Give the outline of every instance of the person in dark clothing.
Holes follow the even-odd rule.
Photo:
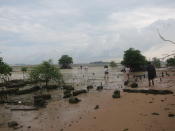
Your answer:
[[[147,69],[148,75],[149,86],[151,86],[151,81],[152,83],[153,87],[154,85],[154,79],[156,76],[156,71],[155,67],[150,63],[152,62],[149,62],[148,65]]]

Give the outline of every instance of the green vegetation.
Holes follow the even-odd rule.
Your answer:
[[[110,64],[111,67],[117,67],[117,63],[113,61],[111,61]]]
[[[73,60],[72,57],[68,56],[69,55],[64,55],[57,61],[59,61],[59,65],[60,64],[62,69],[71,69],[70,63],[71,64],[73,64]]]
[[[26,67],[22,67],[21,70],[23,73],[23,81],[24,79],[24,75],[27,71],[28,68]]]
[[[152,63],[156,68],[160,68],[161,66],[160,58],[159,60],[158,58],[154,57],[152,61]]]
[[[171,58],[167,59],[167,66],[175,66],[175,57],[173,58]]]
[[[61,81],[62,83],[62,75],[59,69],[54,66],[52,62],[52,60],[47,60],[49,61],[45,61],[41,64],[33,68],[31,72],[30,71],[30,76],[31,80],[39,82],[37,81],[44,81],[46,85],[47,86],[49,82],[50,81],[52,80],[60,83]]]
[[[132,71],[139,71],[144,70],[144,68],[147,62],[145,56],[142,55],[140,51],[133,48],[131,48],[129,49],[124,52],[123,61],[120,63],[125,66],[129,66],[130,67]]]
[[[4,58],[0,57],[0,79],[5,82],[9,80],[9,78],[11,75],[12,69],[9,65],[4,62],[3,63],[3,59]]]

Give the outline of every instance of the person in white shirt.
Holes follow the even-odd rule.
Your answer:
[[[105,77],[104,75],[105,80],[108,80],[109,78],[108,74],[109,74],[108,66],[104,66],[104,71]]]
[[[129,80],[130,68],[128,67],[126,67],[125,70],[128,80]]]

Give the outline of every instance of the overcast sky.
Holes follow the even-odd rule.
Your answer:
[[[155,56],[157,57],[161,57],[168,53],[172,53],[175,49],[175,45],[162,41],[157,34],[157,28],[165,38],[175,41],[175,0],[0,0],[0,47],[1,55],[5,61],[11,64],[23,63],[26,64],[36,64],[41,62],[50,58],[56,63],[62,54],[67,54],[73,57],[75,63],[80,63],[103,60],[120,60],[123,56],[124,51],[131,47],[141,50],[144,55],[149,59]]]

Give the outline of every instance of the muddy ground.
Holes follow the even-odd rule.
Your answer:
[[[53,90],[47,93],[52,94],[52,99],[48,101],[47,107],[32,111],[11,111],[11,109],[16,108],[29,108],[33,105],[26,106],[22,105],[12,105],[6,104],[0,105],[0,130],[5,131],[10,131],[15,129],[8,127],[8,122],[15,121],[19,124],[15,130],[24,131],[40,131],[38,130],[47,131],[61,131],[65,130],[76,131],[114,131],[116,130],[121,131],[125,131],[129,130],[134,131],[138,130],[141,131],[146,131],[150,130],[155,131],[174,131],[175,127],[173,123],[175,123],[175,117],[168,117],[168,114],[175,113],[175,95],[157,95],[135,94],[131,94],[122,92],[122,88],[129,88],[122,85],[126,79],[125,74],[121,73],[119,69],[110,69],[109,80],[105,81],[103,77],[104,77],[104,72],[103,67],[92,67],[87,71],[81,70],[77,68],[73,70],[66,70],[64,76],[67,82],[72,84],[78,89],[85,89],[87,85],[94,85],[95,89],[90,90],[87,94],[82,94],[77,97],[82,101],[77,104],[69,104],[68,99],[62,99],[63,94],[61,89]],[[156,79],[156,83],[155,87],[149,87],[156,89],[169,89],[175,92],[175,73],[171,71],[170,72],[171,75],[163,78],[161,82],[159,78]],[[25,101],[32,101],[34,96],[38,92],[30,94],[18,96],[12,96],[8,99],[14,100]],[[145,89],[149,89],[147,79],[143,79],[138,81],[139,88]],[[113,91],[117,89],[121,90],[121,98],[117,99],[112,98]],[[100,91],[96,91],[96,87],[102,83],[104,90]],[[95,109],[98,104],[99,109]],[[154,113],[158,113],[158,115],[153,115]],[[94,77],[92,73],[96,73]],[[161,72],[158,74],[161,75]]]

